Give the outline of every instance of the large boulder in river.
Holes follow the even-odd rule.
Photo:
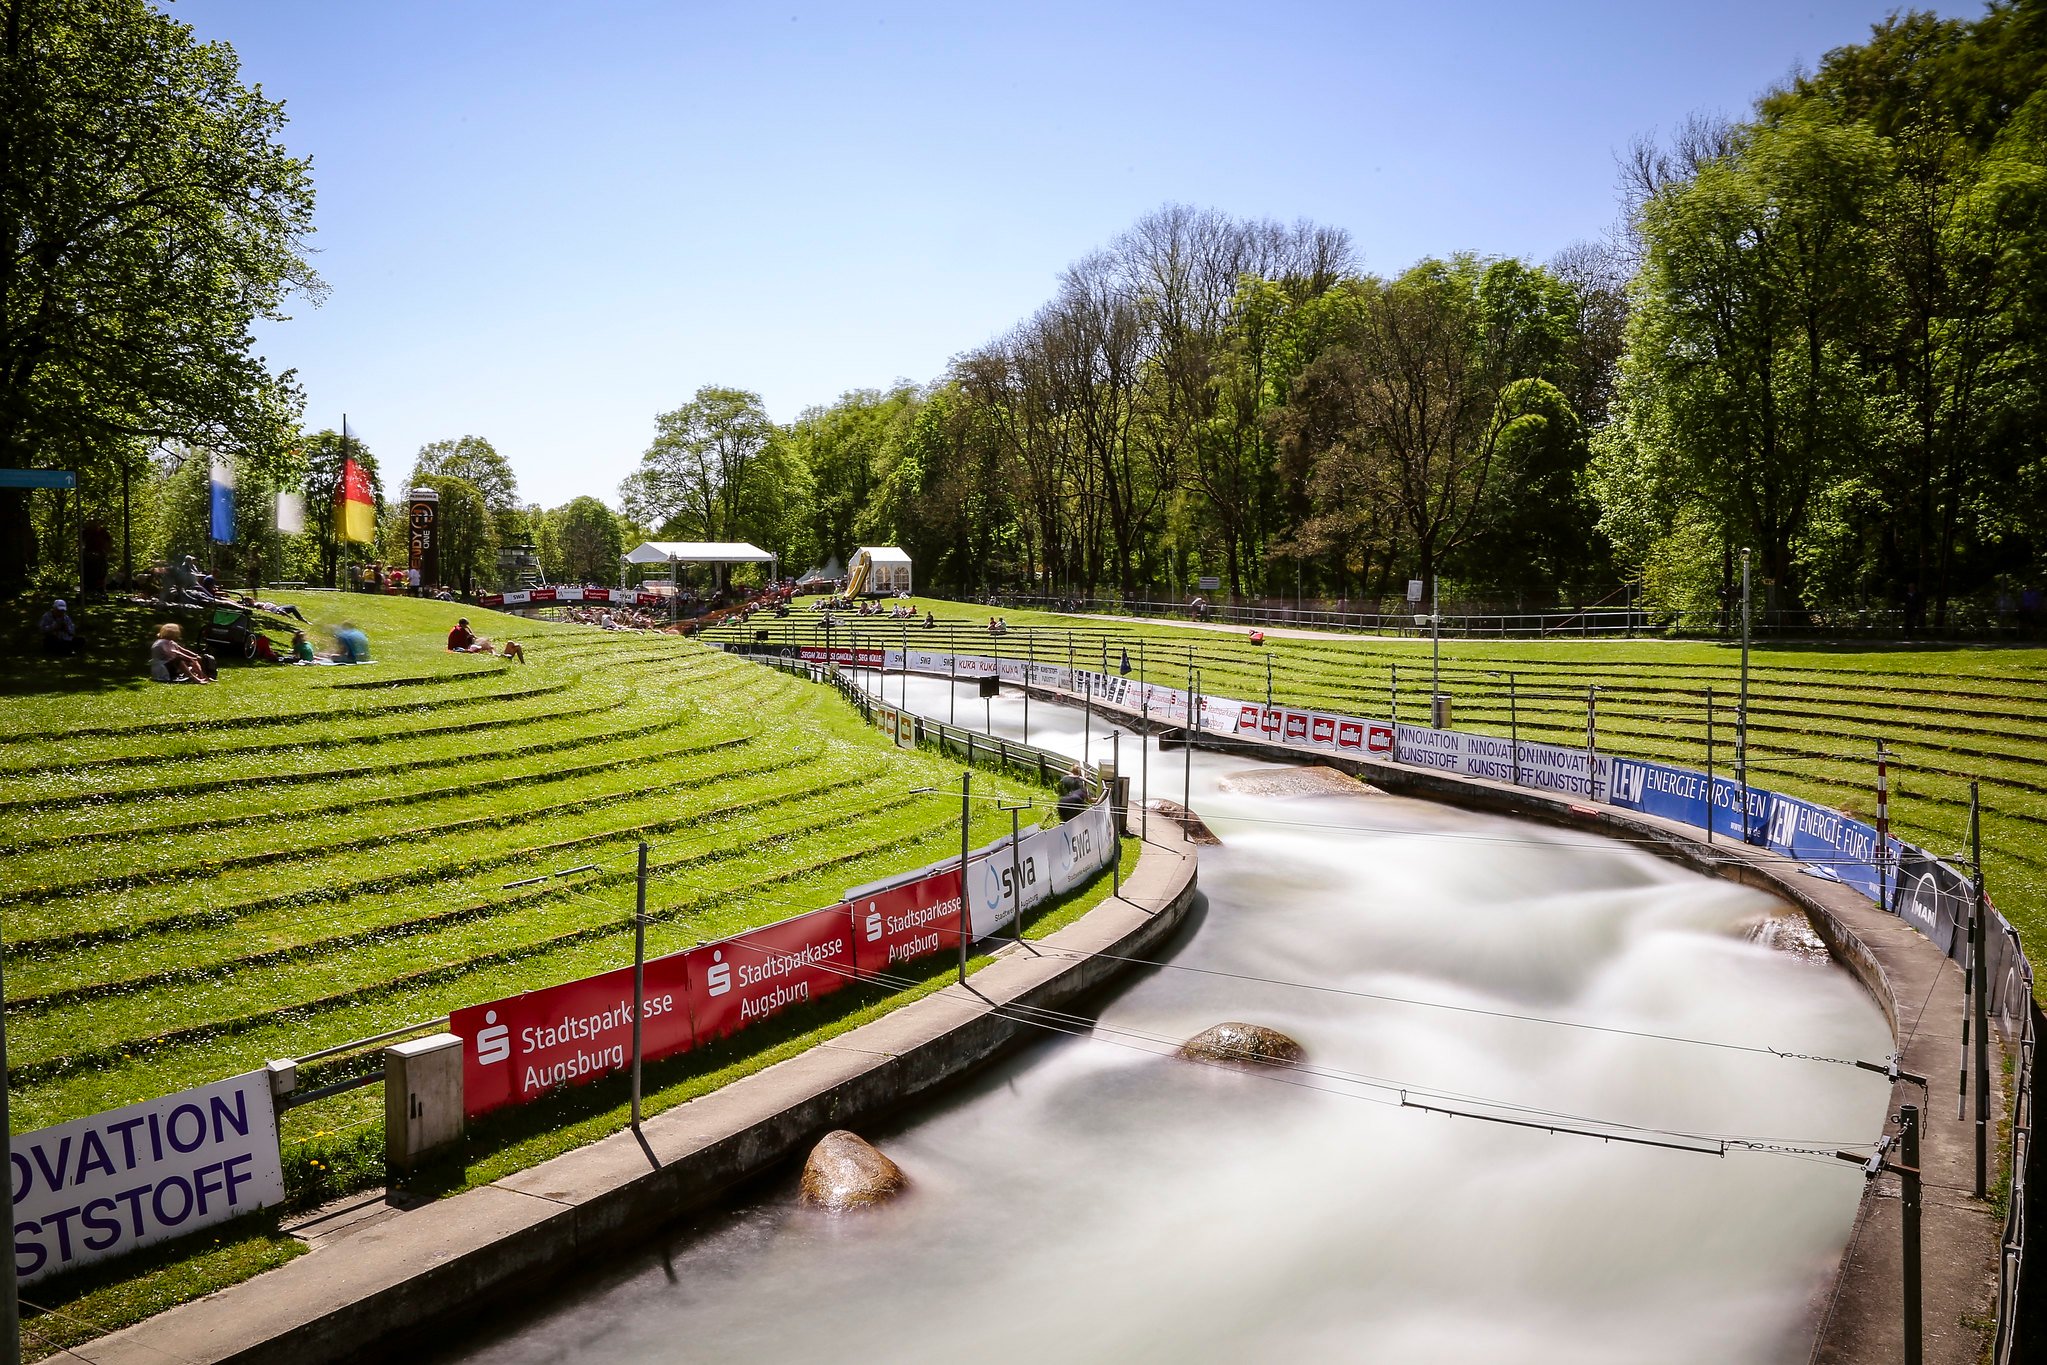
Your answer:
[[[1303,1060],[1306,1055],[1301,1045],[1289,1036],[1268,1027],[1238,1022],[1223,1022],[1187,1039],[1179,1048],[1179,1056],[1195,1061],[1272,1066],[1285,1065]]]
[[[895,1163],[857,1135],[847,1130],[835,1130],[822,1137],[809,1155],[801,1179],[800,1194],[804,1202],[827,1210],[838,1211],[886,1202],[907,1187],[908,1179]]]

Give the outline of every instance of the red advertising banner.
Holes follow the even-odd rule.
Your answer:
[[[1307,743],[1309,738],[1309,718],[1305,713],[1287,712],[1284,716],[1284,740],[1288,743]]]
[[[1256,732],[1260,729],[1262,708],[1255,704],[1245,704],[1240,707],[1240,715],[1236,725],[1236,732],[1241,733],[1247,729]]]
[[[1263,709],[1262,723],[1261,727],[1264,734],[1276,738],[1281,732],[1281,713],[1278,709],[1269,707]]]
[[[866,668],[881,668],[884,664],[884,651],[879,649],[836,647],[819,647],[805,646],[800,649],[800,659],[809,662],[826,662]]]
[[[1311,717],[1311,742],[1320,745],[1334,745],[1337,741],[1337,720],[1331,716],[1319,714]]]
[[[1362,722],[1344,720],[1336,722],[1336,744],[1339,749],[1361,749],[1365,747],[1365,726]]]
[[[960,932],[960,876],[957,868],[861,898],[851,906],[856,966],[862,977],[890,973],[899,965],[940,951],[957,952]]]
[[[557,591],[553,588],[537,588],[529,590],[528,601],[534,603],[546,603],[556,601]]]
[[[464,1113],[473,1118],[509,1104],[529,1102],[562,1085],[584,1083],[631,1065],[633,970],[628,967],[450,1013],[450,1031],[464,1039]],[[646,963],[643,1054],[650,1061],[689,1049],[693,1041],[681,954]]]
[[[1367,751],[1374,754],[1392,754],[1395,746],[1395,728],[1391,723],[1373,722],[1367,726]]]
[[[846,907],[842,903],[689,950],[680,956],[685,961],[698,1038],[708,1043],[795,1005],[816,999],[852,981],[855,969]]]

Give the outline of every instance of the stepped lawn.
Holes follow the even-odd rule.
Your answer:
[[[438,1016],[460,1007],[631,963],[636,841],[650,843],[648,954],[657,955],[837,901],[844,888],[958,853],[958,802],[911,791],[957,784],[956,764],[891,746],[832,691],[679,638],[532,621],[447,603],[309,592],[292,599],[323,629],[351,619],[367,631],[375,663],[359,668],[224,664],[216,686],[149,684],[142,662],[156,622],[179,618],[194,639],[198,616],[146,606],[91,604],[79,616],[90,646],[80,659],[43,660],[24,632],[0,676],[0,806],[11,829],[0,863],[12,1128],[30,1130]],[[51,1350],[273,1264],[297,1251],[273,1218],[164,1247],[29,1296],[57,1311],[36,1323],[36,1340]],[[943,962],[910,991],[852,988],[716,1046],[649,1068],[650,1108],[666,1108],[942,984]],[[623,1126],[624,1085],[605,1081],[477,1125],[459,1158],[426,1177],[427,1193],[481,1183]],[[292,1110],[282,1120],[290,1208],[382,1181],[382,1091],[374,1085]],[[446,630],[465,613],[481,634],[523,643],[529,664],[445,652]],[[1041,911],[1032,932],[1047,932],[1105,894],[1108,879]],[[362,1073],[372,1056],[301,1068],[302,1089]],[[1008,833],[1009,816],[976,802],[975,843]],[[1021,779],[983,772],[977,786],[1012,797],[1042,795]],[[594,869],[518,887],[506,885],[584,865]]]
[[[1969,782],[1980,782],[1984,871],[1990,894],[2035,953],[2047,948],[2047,648],[1816,642],[1766,645],[1751,650],[1751,781],[1873,821],[1877,739],[1892,749],[1890,816],[1897,836],[1943,856],[1966,855]],[[1249,643],[1249,628],[1143,621],[918,599],[916,623],[842,616],[834,639],[941,649],[955,638],[963,651],[1057,662],[1119,668],[1127,648],[1132,670],[1164,685],[1185,686],[1191,658],[1209,692],[1262,702],[1269,672],[1275,702],[1376,717],[1392,714],[1397,672],[1399,717],[1426,724],[1430,683],[1430,641],[1311,631]],[[1587,687],[1597,685],[1597,743],[1600,750],[1703,769],[1708,747],[1706,688],[1714,689],[1713,762],[1721,774],[1732,774],[1740,647],[1720,641],[1638,640],[1444,641],[1442,688],[1454,698],[1456,727],[1524,739],[1568,746],[1585,745]],[[775,632],[806,644],[822,638],[807,603]],[[1012,629],[998,639],[985,629],[990,614],[1002,614]],[[926,610],[939,618],[936,629],[921,625]],[[710,638],[741,638],[729,628]]]

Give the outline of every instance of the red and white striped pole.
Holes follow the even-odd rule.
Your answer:
[[[1885,877],[1889,862],[1888,855],[1889,820],[1888,815],[1888,751],[1884,741],[1880,739],[1876,741],[1877,763],[1876,812],[1877,847],[1876,852],[1876,864],[1879,875],[1880,903],[1887,909],[1891,908]]]

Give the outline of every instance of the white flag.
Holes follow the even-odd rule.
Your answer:
[[[295,492],[281,492],[277,494],[276,525],[280,532],[288,534],[299,534],[305,530],[303,494]]]

